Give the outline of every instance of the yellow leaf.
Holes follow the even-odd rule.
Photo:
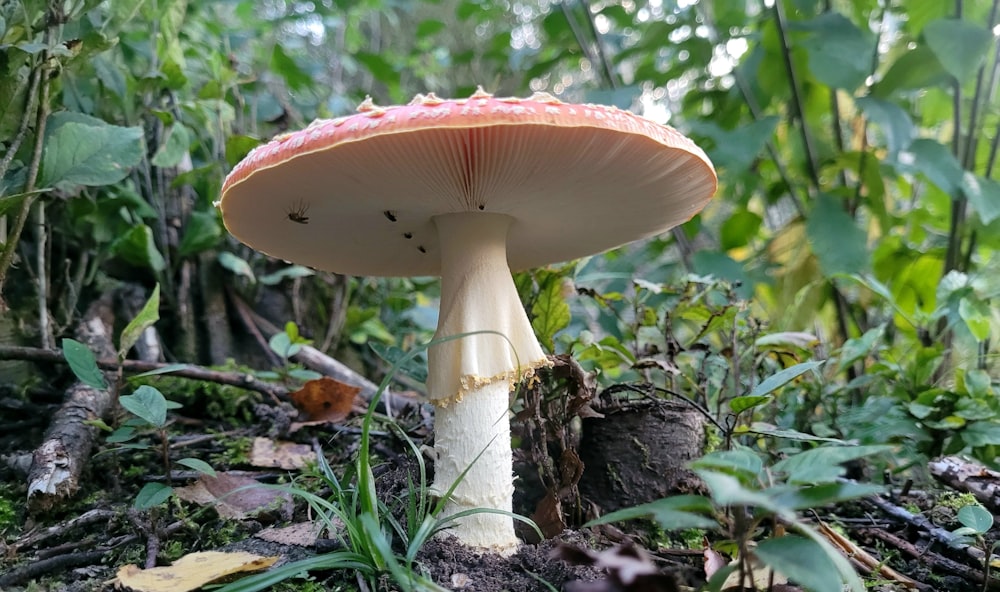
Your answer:
[[[118,588],[138,592],[189,592],[227,576],[238,573],[258,571],[268,568],[278,560],[277,556],[265,557],[243,552],[230,553],[213,551],[189,554],[175,561],[171,566],[159,567],[143,570],[132,564],[126,565],[119,569],[115,583]]]

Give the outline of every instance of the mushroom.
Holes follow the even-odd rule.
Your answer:
[[[494,97],[480,89],[468,99],[443,100],[432,94],[418,96],[406,106],[378,107],[367,99],[352,116],[316,121],[303,130],[284,135],[252,151],[226,178],[219,203],[227,230],[253,248],[281,259],[344,274],[376,276],[441,275],[441,299],[437,332],[429,350],[428,396],[435,409],[435,491],[441,495],[459,481],[445,507],[444,516],[479,507],[511,512],[513,487],[508,398],[514,386],[548,363],[517,294],[510,272],[587,256],[663,232],[691,218],[706,205],[717,185],[714,169],[704,152],[675,130],[610,106],[566,104],[543,92],[526,99]],[[510,554],[518,546],[510,515],[488,511],[459,518],[449,532],[468,545]]]

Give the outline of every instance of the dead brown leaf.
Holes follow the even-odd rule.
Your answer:
[[[328,377],[306,382],[301,389],[289,395],[292,401],[306,421],[292,423],[291,432],[305,426],[341,422],[349,415],[354,406],[360,388],[344,383]]]
[[[223,518],[242,519],[251,515],[259,519],[274,521],[290,517],[292,510],[292,499],[289,493],[264,486],[251,477],[222,472],[213,477],[203,475],[191,485],[174,489],[175,493],[180,499],[202,505],[213,505],[218,514]]]
[[[254,439],[250,455],[250,464],[257,467],[276,468],[287,470],[293,470],[303,468],[308,463],[316,460],[315,452],[309,445],[278,441],[262,437],[258,437]]]

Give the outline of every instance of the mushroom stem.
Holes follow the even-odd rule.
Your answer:
[[[469,469],[455,488],[442,516],[478,507],[512,511],[513,477],[508,411],[510,391],[517,382],[532,375],[535,369],[548,363],[520,301],[507,264],[506,240],[511,218],[505,215],[474,212],[435,216],[434,221],[439,234],[442,274],[441,308],[435,342],[429,350],[428,395],[436,408],[435,429],[435,477],[433,489],[443,495]],[[517,544],[511,517],[498,514],[482,513],[458,519],[456,527],[448,531],[466,544],[505,553],[515,551]]]

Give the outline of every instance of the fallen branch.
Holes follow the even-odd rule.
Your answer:
[[[981,584],[985,581],[983,569],[974,568],[948,558],[929,550],[920,549],[910,542],[882,529],[874,528],[864,528],[856,530],[858,534],[877,539],[889,544],[926,565],[955,574],[966,579]],[[991,577],[988,589],[1000,589],[1000,582]]]
[[[972,494],[975,498],[994,514],[1000,513],[1000,472],[989,469],[977,463],[953,456],[949,456],[933,460],[928,465],[931,474],[935,478],[951,488]]]
[[[240,387],[267,395],[277,400],[287,397],[289,390],[285,387],[260,380],[250,374],[212,370],[201,366],[187,364],[181,365],[133,360],[125,360],[120,363],[123,371],[130,373],[141,373],[171,368],[171,376],[196,380],[200,380]],[[0,345],[0,360],[17,360],[48,363],[66,363],[62,351],[18,346]],[[101,370],[114,371],[120,366],[117,358],[109,357],[96,360]]]
[[[42,442],[34,451],[28,477],[28,508],[33,513],[50,509],[75,494],[79,487],[79,478],[88,459],[96,436],[96,428],[88,423],[93,420],[106,418],[111,408],[111,395],[107,390],[94,388],[77,381],[67,391],[65,401],[55,414]],[[76,329],[76,337],[99,355],[105,356],[114,355],[110,329],[113,324],[113,317],[108,300],[103,298],[91,305],[84,319]],[[109,383],[114,383],[116,377],[109,373],[106,377]]]
[[[982,550],[962,542],[961,538],[942,528],[935,525],[927,518],[920,514],[915,514],[882,498],[878,494],[864,499],[866,503],[873,505],[885,514],[902,521],[925,532],[931,539],[959,552],[963,552],[973,559],[980,561],[984,560],[985,554]]]

